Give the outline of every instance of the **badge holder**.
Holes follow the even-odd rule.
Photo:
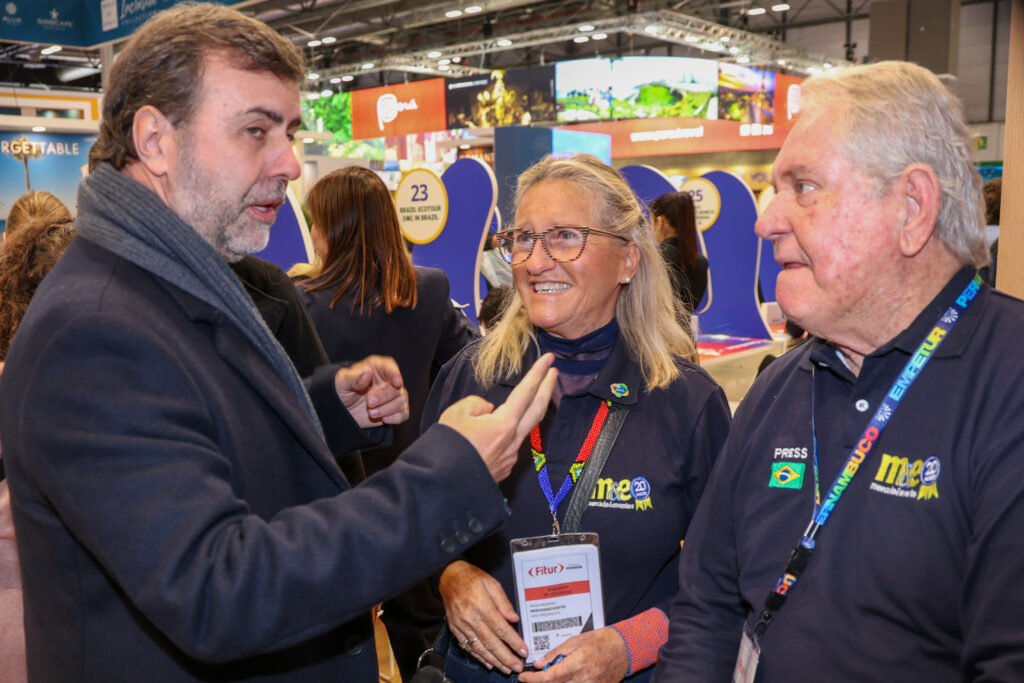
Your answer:
[[[529,651],[526,661],[529,665],[576,634],[604,627],[604,619],[598,537],[597,533],[566,533],[557,535],[515,539],[510,542],[521,631]]]
[[[754,683],[758,681],[757,672],[761,653],[758,638],[754,631],[745,622],[737,659],[732,678],[732,683]]]

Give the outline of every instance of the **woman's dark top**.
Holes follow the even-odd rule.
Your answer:
[[[368,476],[392,463],[419,434],[420,417],[433,379],[440,367],[468,343],[479,337],[477,328],[462,311],[455,308],[449,296],[449,281],[443,270],[415,266],[417,282],[417,305],[413,308],[399,307],[389,314],[378,308],[352,311],[352,297],[343,297],[331,308],[336,289],[308,291],[300,281],[299,289],[331,363],[359,360],[371,354],[390,356],[397,362],[409,395],[410,418],[402,424],[395,427],[392,445],[363,453],[363,460]]]
[[[660,251],[668,267],[674,291],[690,312],[694,312],[703,297],[707,287],[708,273],[708,260],[700,253],[695,263],[691,266],[684,269],[679,266],[679,255],[677,238],[669,238],[659,244]]]

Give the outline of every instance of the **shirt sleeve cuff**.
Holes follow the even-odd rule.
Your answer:
[[[666,643],[668,638],[669,622],[667,616],[661,609],[651,608],[630,618],[616,623],[611,626],[624,640],[629,656],[629,676],[656,663],[658,650]]]

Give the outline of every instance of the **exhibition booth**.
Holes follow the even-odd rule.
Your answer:
[[[695,199],[702,249],[709,262],[709,287],[697,309],[702,359],[707,362],[772,344],[780,319],[774,300],[775,263],[770,248],[753,233],[759,205],[770,199],[770,165],[799,108],[799,78],[747,65],[684,57],[627,57],[616,59],[586,59],[460,78],[437,78],[359,90],[303,94],[303,124],[296,146],[304,174],[293,186],[263,256],[286,269],[311,260],[312,250],[299,198],[320,177],[344,165],[359,164],[376,170],[394,192],[400,218],[416,264],[443,268],[449,275],[453,297],[473,320],[488,287],[480,272],[483,246],[511,215],[515,177],[545,154],[590,153],[621,169],[644,206],[663,193],[681,189]],[[72,208],[98,124],[99,95],[17,90],[0,94],[0,221],[13,200],[30,187],[47,188]],[[990,175],[1002,171],[997,161],[982,168]]]

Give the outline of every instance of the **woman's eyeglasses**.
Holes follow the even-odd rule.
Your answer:
[[[558,225],[538,234],[521,228],[513,228],[499,232],[494,237],[494,243],[505,260],[513,265],[521,264],[530,258],[537,241],[542,243],[545,251],[550,258],[558,262],[570,262],[579,258],[583,252],[590,234],[602,235],[629,242],[629,238],[616,234],[587,227],[577,226]]]

